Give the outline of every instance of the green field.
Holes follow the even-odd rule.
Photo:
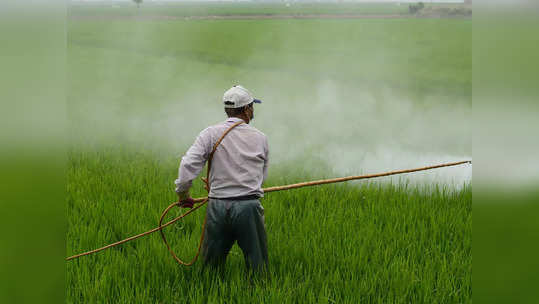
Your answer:
[[[156,227],[160,212],[176,198],[173,188],[179,160],[200,130],[225,118],[218,99],[229,86],[240,82],[266,102],[255,109],[254,125],[268,135],[270,146],[270,171],[265,186],[286,184],[305,180],[425,165],[447,157],[471,156],[471,137],[468,129],[471,106],[471,20],[455,19],[211,20],[131,20],[112,17],[107,7],[77,7],[74,15],[103,16],[107,18],[68,19],[68,110],[70,141],[67,182],[68,225],[66,256],[92,249]],[[262,200],[266,213],[271,279],[252,287],[244,275],[243,256],[235,245],[227,262],[227,272],[221,276],[203,270],[201,262],[188,269],[176,264],[156,234],[98,254],[66,263],[66,298],[68,303],[222,303],[314,303],[471,303],[472,237],[471,184],[467,179],[457,188],[427,174],[420,182],[407,183],[405,179],[377,180],[270,193]],[[194,254],[203,218],[203,210],[165,231],[176,252],[186,259]],[[195,182],[194,197],[205,196],[200,181]],[[226,6],[234,14],[243,14],[242,7]]]

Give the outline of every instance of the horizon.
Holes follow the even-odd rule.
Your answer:
[[[277,4],[294,3],[331,3],[340,5],[341,4],[349,4],[354,3],[371,4],[394,3],[396,4],[401,3],[417,3],[421,2],[426,3],[465,3],[465,0],[428,0],[424,1],[406,0],[360,0],[338,1],[334,0],[308,1],[298,0],[300,1],[291,1],[269,0],[262,1],[250,0],[144,0],[143,3],[171,3],[175,2],[192,3],[204,2],[205,3],[235,3],[242,2],[257,3],[261,4],[262,3],[266,4],[271,3]],[[70,2],[89,3],[87,2],[100,3],[130,2],[134,0],[69,0]]]

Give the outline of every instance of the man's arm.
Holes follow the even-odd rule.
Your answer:
[[[179,202],[190,198],[189,190],[192,185],[192,181],[196,178],[203,168],[209,156],[211,149],[211,136],[209,130],[205,128],[198,136],[193,144],[182,158],[179,169],[178,179],[175,180],[176,188],[175,190],[179,197]]]
[[[264,140],[264,148],[265,154],[263,170],[263,183],[266,179],[268,174],[269,156],[269,150],[267,137],[265,137]]]

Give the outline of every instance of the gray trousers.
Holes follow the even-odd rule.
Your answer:
[[[262,270],[268,264],[267,241],[264,220],[264,210],[258,199],[252,200],[232,200],[210,199],[206,210],[207,217],[205,229],[205,236],[202,248],[202,255],[205,265],[218,266],[224,266],[228,253],[236,240],[243,253],[247,268],[255,271]]]

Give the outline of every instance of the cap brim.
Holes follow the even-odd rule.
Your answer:
[[[261,100],[257,99],[253,99],[253,102],[256,103],[260,104],[263,102]]]

